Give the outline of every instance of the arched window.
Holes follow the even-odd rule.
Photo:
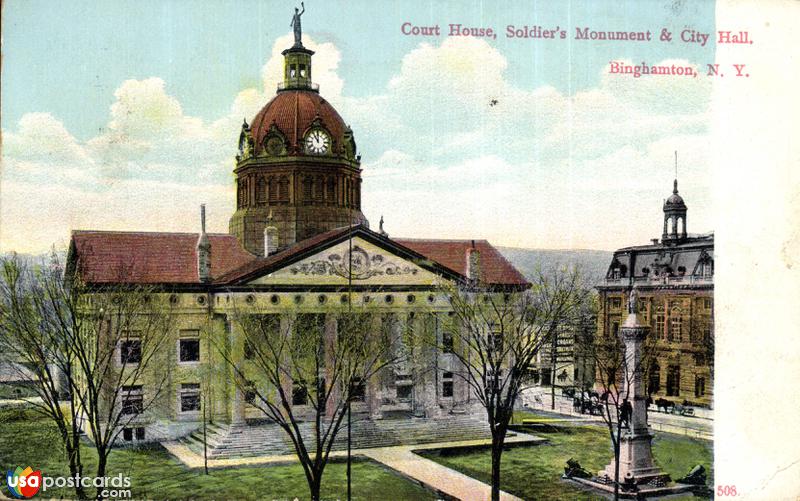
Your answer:
[[[670,313],[670,326],[669,331],[668,340],[674,342],[681,342],[682,338],[682,327],[683,321],[681,311],[678,309],[673,309]]]
[[[672,234],[673,232],[673,217],[669,217],[667,220],[667,234]]]
[[[284,202],[289,202],[289,179],[285,176],[281,176],[278,182],[278,197],[279,201]]]
[[[682,217],[679,217],[677,220],[677,231],[680,235],[681,234],[684,232],[684,222]]]
[[[324,199],[324,180],[322,176],[316,176],[314,184],[314,200],[320,202]]]
[[[270,177],[268,183],[269,203],[275,203],[278,198],[278,183],[274,177]]]
[[[655,361],[653,361],[650,366],[648,373],[648,381],[647,394],[651,395],[660,391],[660,368],[659,364]]]
[[[330,203],[335,204],[336,200],[336,183],[334,177],[329,177],[327,181],[327,187],[326,200]]]
[[[242,207],[247,207],[249,203],[248,190],[248,185],[247,180],[246,178],[240,179],[239,183],[240,205]]]
[[[264,177],[259,177],[256,182],[256,202],[259,206],[265,204],[266,200],[266,183]]]

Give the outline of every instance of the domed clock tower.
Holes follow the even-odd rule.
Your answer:
[[[296,44],[282,53],[285,59],[283,82],[278,85],[277,95],[258,112],[249,125],[246,120],[242,126],[236,163],[237,208],[229,223],[229,230],[249,252],[265,256],[265,242],[269,233],[269,253],[334,228],[368,223],[361,211],[361,168],[352,131],[333,107],[320,95],[318,86],[312,83],[312,51],[304,47],[296,33]]]

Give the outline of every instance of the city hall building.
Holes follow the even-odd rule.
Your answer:
[[[434,240],[390,237],[383,229],[372,230],[361,209],[361,161],[353,131],[312,82],[312,52],[299,41],[285,51],[284,78],[274,98],[241,127],[235,166],[236,208],[230,219],[228,234],[206,234],[204,220],[200,233],[73,231],[67,263],[88,284],[112,287],[143,283],[168,296],[178,318],[162,365],[153,368],[154,377],[165,381],[155,406],[133,419],[122,435],[122,441],[157,440],[178,437],[196,431],[202,423],[201,402],[206,402],[211,420],[243,426],[264,416],[234,379],[234,375],[206,337],[209,331],[227,334],[235,362],[248,370],[248,362],[233,317],[236,308],[252,308],[260,314],[288,315],[327,315],[333,304],[371,305],[374,311],[397,320],[400,329],[426,315],[448,315],[449,302],[439,285],[470,280],[497,291],[523,291],[530,284],[490,243],[483,240]],[[462,369],[451,352],[431,353],[427,367],[390,366],[364,384],[363,397],[352,410],[370,420],[402,419],[433,420],[478,412],[465,382],[454,376]],[[138,404],[152,389],[146,379],[124,398],[123,408],[135,412]],[[300,394],[292,403],[299,408],[309,404]],[[252,385],[263,384],[254,373]]]
[[[639,295],[638,302],[641,316],[651,327],[655,355],[645,369],[647,392],[654,399],[663,398],[678,404],[687,403],[711,408],[713,401],[714,325],[713,305],[714,287],[714,233],[698,235],[687,234],[687,206],[678,192],[678,183],[675,179],[672,193],[665,201],[663,207],[664,216],[661,240],[653,239],[651,244],[621,248],[615,251],[604,281],[598,285],[599,305],[596,343],[603,344],[616,337],[627,312],[628,295],[635,286]],[[607,376],[598,374],[598,378]]]

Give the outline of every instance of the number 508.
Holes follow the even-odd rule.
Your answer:
[[[727,496],[737,496],[737,491],[735,485],[718,485],[717,488],[716,495],[720,497]]]

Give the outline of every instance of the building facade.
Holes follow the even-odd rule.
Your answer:
[[[634,286],[638,290],[640,315],[651,327],[654,356],[645,369],[649,394],[653,399],[664,398],[679,404],[686,402],[693,405],[709,407],[713,404],[714,331],[714,234],[690,235],[687,231],[687,206],[678,192],[678,185],[675,179],[672,195],[665,201],[663,208],[664,215],[662,237],[647,245],[627,247],[615,251],[605,279],[598,285],[599,303],[596,344],[607,343],[618,335],[618,331],[625,316],[629,294]]]
[[[390,238],[384,230],[372,231],[361,210],[361,167],[353,132],[312,82],[312,53],[299,42],[284,52],[286,72],[275,97],[248,123],[242,125],[236,158],[236,210],[230,219],[229,234],[206,234],[204,207],[200,233],[74,231],[72,235],[67,263],[87,284],[109,288],[143,284],[169,301],[176,317],[172,338],[150,374],[121,405],[134,413],[158,381],[158,401],[133,419],[122,435],[122,441],[159,440],[184,435],[200,427],[202,402],[213,420],[239,424],[264,416],[241,385],[235,384],[236,375],[213,340],[224,339],[226,352],[252,385],[264,385],[248,361],[248,352],[233,317],[244,309],[272,318],[278,326],[287,317],[311,318],[335,338],[337,327],[332,310],[338,305],[369,306],[371,312],[400,331],[411,326],[436,332],[443,316],[449,315],[449,302],[441,287],[444,283],[477,282],[499,293],[525,290],[530,284],[491,244],[482,240],[431,240]],[[471,411],[472,401],[466,383],[455,376],[461,369],[452,353],[430,349],[415,362],[390,366],[363,384],[363,395],[352,410],[372,418],[415,416],[429,418]],[[298,393],[292,401],[300,410],[309,403]],[[117,357],[130,357],[135,349],[120,346]]]

